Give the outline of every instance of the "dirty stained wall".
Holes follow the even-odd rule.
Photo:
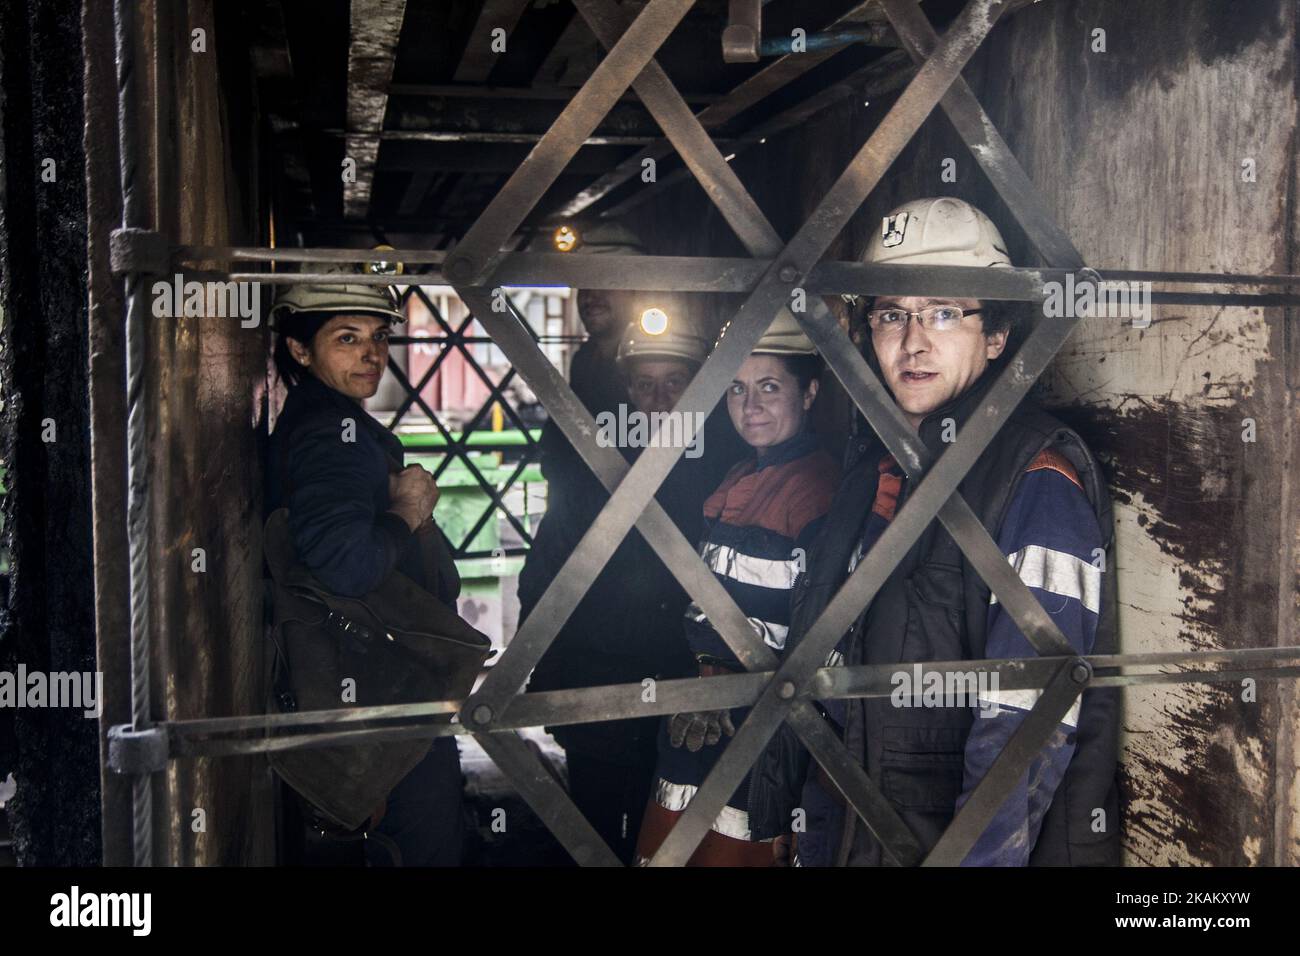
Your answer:
[[[1296,3],[1054,1],[1025,8],[998,26],[964,75],[1087,263],[1097,268],[1276,273],[1294,272]],[[1295,450],[1297,348],[1282,309],[1156,306],[1150,328],[1134,329],[1125,319],[1084,319],[1037,389],[1042,399],[1082,433],[1107,467],[1116,509],[1122,652],[1183,651],[1298,644]],[[1230,684],[1127,688],[1122,763],[1123,841],[1128,865],[1300,863],[1295,679],[1248,688]],[[847,98],[808,123],[738,157],[734,167],[785,239],[792,235],[896,98],[866,94]],[[1017,264],[1040,263],[945,117],[935,113],[831,249],[834,259],[860,256],[881,215],[898,203],[925,195],[957,195],[977,203],[1002,225]],[[696,186],[690,184],[645,205],[639,221],[660,253],[744,255],[736,240]],[[829,419],[842,427],[850,410],[841,396],[832,399]],[[943,159],[956,159],[957,182],[941,181]],[[1094,29],[1105,29],[1106,52],[1093,52]],[[1253,159],[1254,182],[1243,181],[1244,159]],[[1242,439],[1253,420],[1254,442]]]
[[[1034,181],[1050,185],[1046,199],[1091,265],[1116,268],[1263,273],[1294,272],[1295,3],[1116,3],[1044,5],[1021,16],[989,48],[983,85],[999,122]],[[1296,645],[1296,490],[1290,475],[1296,436],[1295,350],[1284,309],[1157,306],[1150,329],[1136,330],[1114,319],[1085,320],[1058,358],[1045,385],[1109,465],[1116,504],[1122,648],[1126,652]],[[1128,863],[1293,864],[1300,861],[1295,774],[1296,681],[1260,682],[1255,697],[1238,685],[1137,688],[1126,691],[1125,841]],[[1090,52],[1095,28],[1106,29],[1107,52]]]

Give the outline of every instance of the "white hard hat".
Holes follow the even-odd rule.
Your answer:
[[[401,322],[406,321],[393,288],[385,285],[296,283],[279,287],[270,313],[272,320],[284,313],[317,312],[341,314],[370,314]],[[328,265],[320,268],[320,272],[355,274],[356,269],[340,265]]]
[[[791,311],[783,305],[766,331],[753,348],[751,354],[795,355],[818,355],[816,348],[804,331]],[[728,321],[720,331],[715,346],[722,341],[731,323]]]
[[[914,264],[985,267],[996,266],[1011,267],[1005,243],[998,229],[983,212],[963,200],[950,197],[932,197],[905,203],[883,218],[880,229],[873,235],[864,258],[866,262],[882,264]]]

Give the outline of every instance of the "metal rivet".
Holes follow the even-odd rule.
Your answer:
[[[778,275],[781,281],[789,283],[794,282],[798,277],[798,272],[794,266],[790,265],[786,265],[781,268]]]
[[[467,279],[473,275],[474,271],[474,263],[469,257],[461,256],[453,259],[446,264],[447,273],[454,278]]]
[[[475,723],[480,725],[489,723],[493,717],[493,711],[491,707],[485,704],[481,704],[474,709],[472,716]]]
[[[778,695],[781,699],[788,700],[794,697],[796,690],[794,683],[790,681],[785,681],[778,687]]]
[[[1077,683],[1082,684],[1087,683],[1091,675],[1091,669],[1086,663],[1079,663],[1074,665],[1071,671],[1071,678]]]

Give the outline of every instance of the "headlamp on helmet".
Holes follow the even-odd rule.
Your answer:
[[[640,317],[639,323],[642,331],[648,335],[655,336],[662,335],[668,331],[669,321],[668,314],[661,309],[653,307],[645,310]]]

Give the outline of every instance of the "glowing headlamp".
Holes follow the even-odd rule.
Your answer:
[[[656,336],[664,333],[668,330],[669,320],[667,314],[659,308],[651,308],[644,311],[640,318],[640,328],[645,334]]]
[[[579,238],[577,233],[569,224],[558,227],[553,235],[553,242],[557,250],[561,252],[569,252],[574,250],[579,242]]]
[[[364,271],[376,275],[401,275],[404,271],[404,263],[382,260],[376,260],[365,264]],[[379,245],[374,247],[374,251],[395,251],[391,245]]]

